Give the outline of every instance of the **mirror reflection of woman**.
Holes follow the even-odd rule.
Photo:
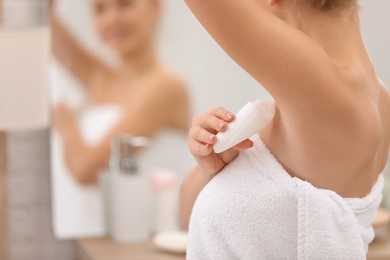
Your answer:
[[[155,52],[154,41],[161,8],[159,0],[92,0],[93,10],[93,21],[97,31],[102,40],[116,52],[120,58],[120,64],[114,68],[107,65],[85,49],[71,36],[55,13],[52,0],[51,5],[51,16],[53,51],[56,58],[81,82],[87,93],[90,107],[108,104],[115,104],[121,107],[123,114],[122,118],[96,147],[90,147],[84,142],[78,129],[76,117],[65,105],[59,105],[55,108],[54,115],[55,126],[63,140],[66,160],[70,170],[78,181],[85,184],[94,182],[98,171],[106,166],[110,152],[110,140],[115,134],[124,133],[141,136],[152,136],[164,128],[170,128],[184,132],[187,131],[189,110],[186,90],[183,82],[177,74],[164,66],[159,61]]]

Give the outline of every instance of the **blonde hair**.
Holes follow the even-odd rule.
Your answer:
[[[312,6],[319,10],[333,10],[348,7],[352,7],[357,6],[357,0],[307,0],[311,6]]]

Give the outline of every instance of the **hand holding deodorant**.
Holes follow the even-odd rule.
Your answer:
[[[217,141],[214,147],[214,153],[221,153],[225,151],[247,139],[257,133],[261,130],[266,127],[268,123],[272,120],[275,114],[275,109],[274,105],[271,101],[265,100],[259,100],[247,103],[236,115],[235,120],[229,123],[226,131],[217,134]]]

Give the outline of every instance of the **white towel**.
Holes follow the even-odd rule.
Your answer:
[[[358,260],[366,258],[368,244],[374,239],[374,232],[372,226],[381,198],[381,191],[383,187],[383,179],[381,175],[369,195],[361,199],[344,199],[334,192],[316,188],[309,183],[290,176],[270,152],[258,136],[252,138],[255,144],[253,148],[243,152],[211,181],[200,193],[194,206],[190,222],[187,259],[214,259],[242,259],[246,260],[257,259],[305,259],[309,260],[338,259]]]

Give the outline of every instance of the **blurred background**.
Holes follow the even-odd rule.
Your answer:
[[[115,259],[108,256],[114,251],[129,250],[112,244],[105,240],[87,240],[92,236],[105,236],[110,229],[107,221],[104,185],[110,182],[101,177],[109,165],[105,163],[95,165],[92,184],[77,177],[67,163],[66,152],[68,148],[64,144],[68,123],[58,126],[56,121],[53,128],[33,131],[10,131],[6,140],[8,159],[8,176],[5,183],[8,190],[7,219],[9,259],[26,260]],[[121,47],[114,37],[124,37],[121,30],[108,33],[108,41],[96,28],[96,16],[104,7],[95,3],[122,2],[134,2],[138,1],[102,0],[57,0],[50,11],[43,0],[0,0],[3,11],[3,28],[23,26],[26,16],[20,17],[7,10],[35,10],[29,19],[37,24],[46,23],[41,18],[48,12],[54,14],[60,26],[52,29],[63,30],[67,34],[52,34],[58,40],[54,47],[58,49],[50,63],[51,101],[54,120],[73,117],[84,140],[101,152],[101,156],[106,162],[112,156],[109,142],[101,150],[97,148],[105,137],[110,138],[121,132],[131,132],[148,137],[152,142],[139,159],[144,170],[155,176],[153,189],[161,182],[166,183],[172,180],[175,194],[182,178],[194,164],[186,147],[186,126],[160,124],[153,133],[127,126],[114,131],[124,112],[106,104],[118,103],[120,107],[122,101],[105,93],[94,99],[84,75],[90,70],[87,63],[78,64],[79,47],[93,59],[95,64],[103,64],[110,71],[111,79],[120,80],[121,64],[125,59],[118,54]],[[158,82],[169,82],[180,87],[185,93],[173,102],[166,102],[162,107],[174,104],[176,109],[185,111],[181,118],[189,123],[193,115],[204,112],[208,107],[221,106],[236,111],[249,101],[261,98],[270,98],[267,92],[228,57],[206,32],[190,12],[183,1],[161,0],[156,18],[156,31],[151,33],[155,60],[164,68],[162,73],[158,73],[150,67],[145,77],[135,78],[143,83],[158,77]],[[364,38],[379,75],[386,85],[390,87],[390,34],[384,31],[390,23],[390,2],[385,0],[361,0],[361,16]],[[152,252],[149,259],[184,259],[179,255],[157,255],[154,248],[146,247]],[[152,105],[142,101],[141,95],[132,104],[138,104],[142,112]],[[384,198],[384,206],[390,207],[390,191],[388,183]],[[174,213],[175,207],[158,197],[153,203],[161,202]],[[136,252],[131,259],[143,259],[141,255],[136,256],[140,249],[130,248]],[[140,22],[151,23],[152,18],[138,17]],[[171,194],[163,198],[172,202],[176,197]],[[109,253],[102,253],[98,248],[108,248]],[[136,125],[143,125],[138,119],[134,119]],[[74,43],[78,43],[76,48],[68,48]],[[390,168],[384,172],[390,176]],[[107,258],[98,258],[99,254]],[[97,258],[90,258],[94,253]],[[131,93],[129,98],[137,94]]]

